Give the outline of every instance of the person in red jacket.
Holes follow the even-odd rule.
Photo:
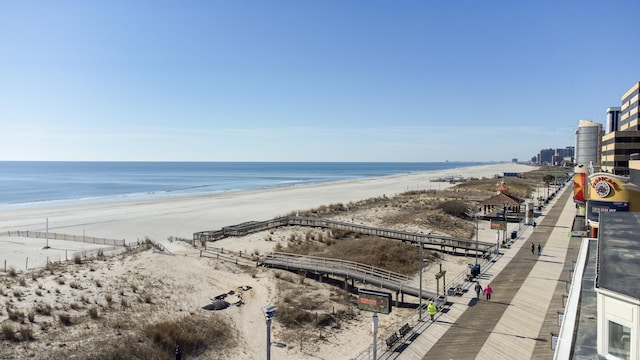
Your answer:
[[[490,285],[491,284],[487,284],[485,288],[484,289],[484,293],[486,297],[486,301],[487,300],[489,301],[491,297],[492,292],[493,294],[493,290]]]

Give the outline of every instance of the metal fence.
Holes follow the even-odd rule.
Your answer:
[[[58,263],[74,261],[78,259],[95,258],[102,256],[109,257],[114,256],[128,250],[125,240],[121,240],[64,234],[33,231],[8,231],[0,233],[0,237],[13,237],[58,240],[69,241],[100,245],[100,247],[94,247],[90,249],[75,250],[71,249],[64,249],[46,246],[47,255],[39,254],[35,252],[29,256],[20,255],[11,257],[10,259],[0,259],[0,271],[8,272],[12,268],[16,270],[30,270],[44,267],[50,263]]]
[[[18,237],[35,238],[44,239],[61,240],[97,244],[101,245],[122,246],[126,246],[125,240],[110,239],[75,235],[33,231],[8,231],[0,234],[0,236]]]

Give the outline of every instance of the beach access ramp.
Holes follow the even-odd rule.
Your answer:
[[[406,275],[401,274],[367,265],[355,262],[343,260],[311,256],[275,252],[275,253],[265,255],[262,262],[264,266],[288,270],[312,272],[321,275],[344,278],[346,280],[355,280],[374,287],[378,287],[394,291],[398,294],[407,294],[419,298],[421,289],[408,285],[412,278]],[[437,299],[437,294],[423,290],[421,295],[423,299]]]

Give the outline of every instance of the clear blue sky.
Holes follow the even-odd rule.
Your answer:
[[[231,161],[470,161],[528,160],[542,148],[574,146],[574,132],[581,118],[604,123],[606,107],[620,106],[622,94],[640,79],[640,1],[519,1],[507,0],[485,1],[328,1],[173,1],[151,0],[101,1],[0,1],[0,160]]]

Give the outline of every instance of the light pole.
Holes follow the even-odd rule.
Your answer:
[[[420,246],[419,253],[419,279],[420,283],[419,290],[419,321],[422,321],[422,286],[423,278],[422,280],[423,274],[422,275],[423,269],[422,270],[423,265],[423,243],[421,238],[419,245]]]
[[[478,214],[477,210],[475,214],[476,224],[476,231],[475,235],[476,235],[475,254],[475,264],[477,268],[478,262],[478,245],[479,247],[478,238],[478,229],[479,231],[478,222]]]
[[[277,309],[277,307],[273,305],[270,305],[262,307],[262,310],[266,320],[266,334],[267,338],[266,349],[266,360],[270,360],[271,337],[270,335],[271,325],[271,321],[274,316]]]

